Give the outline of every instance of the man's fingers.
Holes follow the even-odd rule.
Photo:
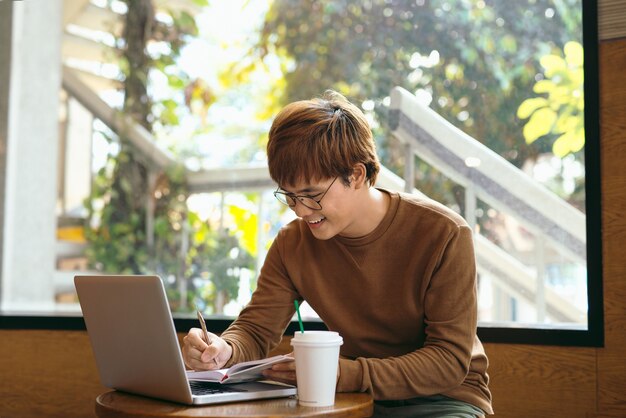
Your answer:
[[[217,335],[208,332],[209,345],[205,340],[202,330],[193,327],[183,339],[183,347],[182,349],[183,357],[187,366],[195,370],[213,370],[223,368],[230,359],[232,355],[232,348],[221,338]]]
[[[207,362],[212,361],[219,355],[220,349],[214,345],[212,344],[207,346],[206,346],[201,355],[201,360]]]
[[[203,348],[206,344],[203,339],[201,335],[202,335],[201,330],[196,328],[192,328],[189,332],[183,339],[184,345],[188,345],[194,347]]]
[[[183,350],[183,356],[185,360],[185,364],[190,368],[194,370],[214,370],[220,367],[219,366],[216,356],[212,355],[206,361],[204,355],[207,350],[200,350],[194,347],[190,346]]]
[[[186,366],[194,370],[212,370],[217,368],[216,362],[212,361],[213,357],[217,356],[219,350],[215,350],[215,347],[212,348],[207,360],[208,361],[203,361],[203,355],[211,346],[206,343],[202,335],[202,330],[193,327],[183,339],[182,353]]]
[[[273,365],[270,370],[279,371],[291,371],[295,372],[295,361],[291,361],[287,362],[279,363]]]

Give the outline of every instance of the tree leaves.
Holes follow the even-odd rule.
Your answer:
[[[523,129],[523,134],[526,142],[530,144],[541,138],[553,139],[552,150],[555,155],[562,158],[571,153],[578,153],[583,149],[585,141],[584,130],[584,93],[583,86],[584,78],[583,61],[584,53],[581,43],[570,41],[564,45],[563,52],[557,51],[541,57],[540,62],[544,70],[545,79],[537,81],[532,90],[542,96],[526,99],[518,106],[517,115],[519,119],[528,119]]]
[[[517,117],[521,119],[525,119],[529,117],[532,113],[540,108],[548,106],[548,101],[542,97],[538,97],[534,98],[527,99],[520,105],[517,111]]]
[[[527,122],[523,129],[523,133],[527,143],[532,143],[538,138],[551,132],[554,124],[557,118],[557,114],[553,110],[548,107],[543,107],[534,111],[531,116],[529,122]]]

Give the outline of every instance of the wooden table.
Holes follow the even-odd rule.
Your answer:
[[[369,417],[373,414],[373,400],[369,394],[361,393],[337,393],[335,405],[330,407],[312,407],[300,406],[294,397],[220,404],[208,406],[191,406],[162,401],[115,391],[110,391],[97,396],[95,409],[97,416],[102,418],[141,417],[251,417],[259,418],[264,417]]]

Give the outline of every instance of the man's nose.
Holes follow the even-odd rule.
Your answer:
[[[296,200],[296,205],[292,208],[297,216],[301,218],[313,212],[313,209],[309,208],[302,203],[302,202],[297,199]]]

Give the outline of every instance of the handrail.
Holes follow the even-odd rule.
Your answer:
[[[536,271],[522,263],[480,234],[475,234],[474,237],[478,272],[482,275],[492,276],[498,283],[498,287],[506,289],[507,294],[513,295],[534,305],[539,291],[535,278]],[[577,308],[569,301],[547,286],[544,290],[546,311],[556,322],[563,322],[586,323],[587,319],[586,312]]]
[[[584,214],[544,187],[531,179],[524,173],[482,144],[454,126],[428,107],[423,105],[410,92],[396,86],[391,92],[392,132],[400,141],[413,147],[423,159],[462,186],[471,186],[475,188],[477,196],[495,208],[507,211],[520,220],[529,229],[540,233],[578,260],[586,260],[586,223]]]
[[[159,169],[163,169],[171,165],[176,160],[167,152],[159,148],[150,133],[143,127],[119,111],[112,108],[84,83],[80,79],[71,68],[64,66],[62,73],[62,83],[63,87],[97,118],[103,121],[104,123],[118,134],[125,134],[131,142],[140,152],[150,165]]]
[[[148,162],[152,168],[161,169],[177,164],[176,159],[168,152],[160,148],[153,137],[147,130],[127,116],[112,108],[81,80],[74,69],[64,66],[62,76],[63,87],[97,118],[110,128],[117,133],[125,133],[128,139],[141,155],[144,161]],[[191,192],[196,192],[236,190],[260,190],[277,187],[275,183],[271,178],[266,164],[259,164],[255,166],[242,166],[236,167],[194,170],[186,169],[186,177]],[[384,187],[400,191],[404,186],[404,181],[389,170],[383,167],[378,178],[378,184]]]

